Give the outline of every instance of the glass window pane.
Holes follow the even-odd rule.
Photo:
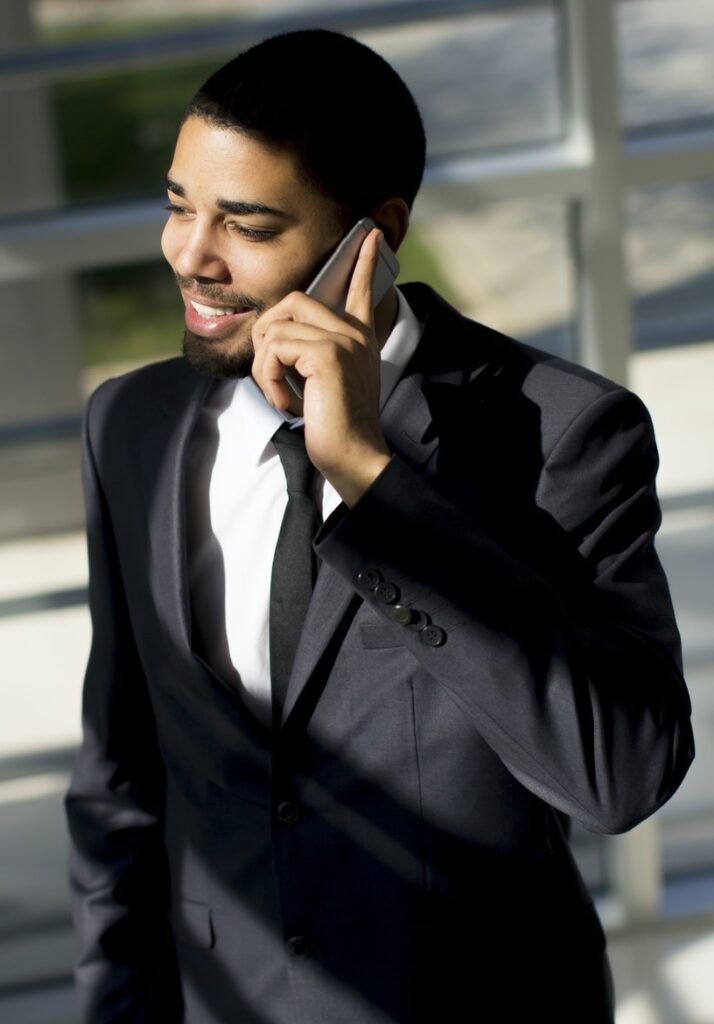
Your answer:
[[[665,891],[665,911],[697,911],[711,904],[712,892],[696,882],[696,873],[711,872],[713,866],[714,806],[711,789],[714,707],[714,653],[711,624],[714,619],[714,600],[711,583],[714,573],[714,450],[710,440],[714,433],[714,404],[711,397],[714,378],[714,179],[632,189],[626,197],[627,248],[633,301],[636,350],[630,362],[631,386],[644,400],[653,418],[660,456],[658,487],[665,513],[657,544],[669,581],[683,644],[685,673],[695,710],[693,721],[697,756],[681,788],[660,814],[663,867],[669,883]]]
[[[74,961],[75,941],[72,931],[67,876],[68,839],[62,800],[69,781],[72,756],[69,750],[64,769],[48,771],[41,755],[24,763],[23,777],[0,780],[0,825],[3,837],[0,879],[0,897],[3,907],[3,927],[0,963],[0,1018],[6,1024],[17,1024],[24,1021],[41,1021],[45,1024],[77,1024],[79,1019],[69,982]],[[38,995],[51,980],[56,980],[55,997],[40,1009]],[[45,639],[35,634],[33,638],[34,646]]]
[[[183,307],[172,271],[162,259],[146,263],[87,271],[78,275],[79,325],[82,342],[82,362],[86,373],[101,365],[113,367],[139,365],[151,359],[180,354],[183,331]]]
[[[619,39],[623,121],[627,129],[641,130],[664,125],[675,126],[685,121],[714,119],[714,9],[711,0],[620,0],[617,9]]]
[[[659,813],[663,871],[669,884],[665,890],[665,912],[699,912],[714,905],[714,891],[710,885],[714,868],[714,799],[711,782],[714,765],[714,644],[711,637],[714,612],[714,450],[710,441],[714,434],[714,403],[710,400],[714,378],[714,342],[640,352],[632,360],[631,385],[647,404],[653,419],[661,459],[658,485],[663,507],[663,524],[657,539],[657,549],[666,572],[682,638],[685,675],[694,710],[695,760],[680,789]],[[710,881],[707,893],[696,881],[707,873]]]
[[[632,189],[626,197],[627,239],[629,278],[634,300],[635,348],[644,349],[671,344],[709,340],[714,337],[714,180],[702,180]]]
[[[551,4],[536,8],[499,14],[492,13],[358,34],[361,39],[382,54],[401,74],[414,93],[425,122],[430,160],[448,155],[554,140],[560,135],[562,114],[558,84],[557,16]]]
[[[31,5],[35,34],[40,42],[50,44],[85,41],[117,36],[141,34],[154,30],[162,30],[186,27],[215,19],[236,17],[236,0],[204,0],[199,5],[193,0],[153,0],[152,4],[141,0],[114,0],[110,3],[100,0],[67,3],[63,0],[35,0]],[[239,7],[247,7],[244,1]]]
[[[394,64],[413,91],[422,110],[427,130],[430,159],[557,139],[561,132],[562,113],[558,77],[558,36],[556,11],[551,3],[504,13],[489,13],[365,32],[359,36]],[[159,193],[174,143],[178,122],[188,99],[205,78],[223,61],[219,56],[205,61],[52,83],[44,90],[54,124],[43,145],[43,159],[57,160],[62,193],[43,204],[84,203]],[[111,21],[116,33],[126,34],[127,21]],[[101,22],[108,33],[110,22]]]
[[[82,531],[0,542],[0,645],[3,655],[0,683],[0,832],[2,836],[0,903],[4,907],[0,964],[0,1017],[3,1021],[40,1020],[27,1011],[14,1013],[4,999],[52,978],[69,978],[74,954],[67,881],[67,835],[62,802],[68,784],[74,749],[80,738],[80,691],[90,643],[90,622],[84,596],[87,580],[86,540]],[[64,1017],[54,1004],[44,1020],[74,1020],[73,1001],[67,992],[62,1001]],[[38,499],[52,504],[58,497],[51,484]],[[32,457],[25,464],[25,477],[33,472]]]
[[[65,199],[68,204],[123,199],[162,193],[181,116],[190,97],[217,65],[217,60],[206,64],[171,67],[53,84],[49,89]]]
[[[573,285],[567,239],[566,204],[560,199],[538,199],[478,203],[437,214],[427,213],[426,201],[415,205],[416,239],[425,250],[445,285],[446,295],[467,315],[518,339],[568,358],[574,358],[575,350],[573,323]],[[411,268],[403,266],[403,278]]]

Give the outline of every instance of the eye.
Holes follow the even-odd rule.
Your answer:
[[[175,203],[170,201],[164,207],[164,209],[170,212],[179,215],[184,214],[188,214],[189,212],[186,208],[179,205]]]
[[[259,241],[267,240],[273,237],[275,233],[270,230],[253,228],[233,222],[227,222],[226,225],[227,228],[243,237],[254,240]]]

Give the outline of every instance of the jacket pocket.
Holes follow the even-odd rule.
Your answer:
[[[199,948],[209,949],[215,945],[215,936],[213,927],[211,907],[207,904],[185,899],[180,899],[175,902],[171,910],[171,927],[176,940]]]

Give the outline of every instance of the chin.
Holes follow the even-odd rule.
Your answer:
[[[231,348],[218,341],[205,338],[186,330],[183,339],[182,352],[188,363],[197,371],[215,378],[224,379],[237,379],[249,376],[253,367],[254,353],[252,339],[235,348]]]

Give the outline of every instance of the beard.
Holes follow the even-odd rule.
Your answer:
[[[250,329],[240,338],[245,328],[238,327],[234,338],[229,334],[222,338],[210,338],[197,335],[186,327],[183,339],[182,352],[189,364],[197,371],[215,378],[224,379],[239,379],[251,375],[254,357],[254,347]],[[251,309],[258,317],[273,304],[245,294],[227,292],[220,286],[208,283],[198,286],[195,279],[185,277],[174,271],[174,275],[179,288],[191,289],[203,298],[216,301],[223,305]],[[330,250],[316,258],[310,269],[297,272],[293,279],[284,282],[283,294],[296,290],[303,290],[312,279],[323,264]]]
[[[214,340],[197,335],[185,328],[182,346],[182,354],[193,368],[199,372],[220,379],[237,379],[246,377],[251,374],[254,357],[254,348],[250,334],[245,343],[232,350],[223,350],[224,339]]]
[[[251,335],[241,339],[246,326],[239,326],[236,331],[236,337],[232,339],[230,334],[220,338],[202,337],[185,328],[182,346],[183,355],[191,366],[199,372],[219,379],[235,379],[250,376],[254,357],[254,348]],[[206,285],[197,290],[193,280],[174,273],[179,288],[194,285],[193,291],[200,291],[201,298],[217,301],[224,305],[253,310],[258,317],[269,305],[265,302],[247,294],[227,293],[218,286]]]

